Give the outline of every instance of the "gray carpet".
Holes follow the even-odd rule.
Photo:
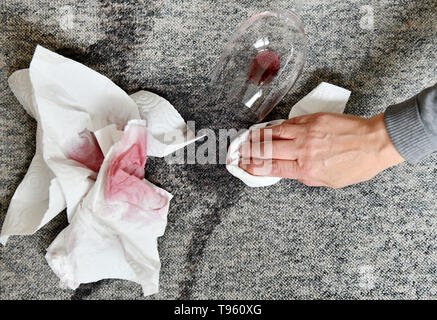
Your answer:
[[[437,156],[432,156],[417,165],[404,164],[386,171],[370,181],[338,190],[307,187],[295,181],[285,180],[269,188],[251,189],[230,175],[222,165],[170,165],[161,159],[151,159],[146,166],[148,179],[174,194],[165,235],[158,240],[162,262],[160,292],[151,299],[203,299],[207,298],[250,299],[300,299],[437,298]],[[3,221],[12,194],[24,175],[34,153],[36,123],[24,111],[8,88],[6,78],[11,72],[28,66],[35,46],[39,44],[83,63],[107,76],[129,93],[143,88],[158,93],[173,103],[186,120],[202,121],[210,111],[204,89],[207,79],[229,35],[239,22],[255,13],[271,8],[288,9],[294,7],[291,0],[246,0],[224,1],[203,0],[119,1],[66,1],[3,0],[1,4],[0,41],[0,179],[0,225]],[[305,70],[295,87],[265,120],[286,117],[291,106],[323,80],[348,88],[353,92],[345,112],[362,116],[370,116],[383,111],[390,104],[402,101],[436,82],[437,1],[359,0],[355,1],[303,0],[302,16],[309,39],[310,52]],[[81,286],[76,292],[59,288],[57,279],[44,260],[45,249],[66,225],[65,213],[60,215],[34,235],[12,237],[5,248],[0,248],[0,299],[141,299],[141,288],[137,284],[120,280],[105,280]],[[372,5],[374,15],[374,31],[361,28],[360,21],[365,13],[359,9],[365,5]],[[69,11],[75,14],[71,24],[65,17]]]

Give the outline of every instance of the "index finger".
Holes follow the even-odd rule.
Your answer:
[[[303,126],[299,124],[291,124],[284,121],[282,124],[270,127],[262,128],[263,129],[252,130],[250,134],[250,140],[255,142],[259,142],[267,140],[294,139],[303,132]]]

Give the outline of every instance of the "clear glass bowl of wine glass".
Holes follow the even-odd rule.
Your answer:
[[[246,121],[254,123],[262,121],[267,115],[291,89],[302,72],[307,57],[307,39],[300,17],[293,11],[267,11],[255,15],[240,24],[232,35],[220,58],[212,74],[211,83],[220,94],[220,102],[226,108],[230,108]]]

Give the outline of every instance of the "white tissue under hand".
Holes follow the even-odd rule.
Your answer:
[[[275,177],[259,176],[255,176],[250,174],[238,166],[241,159],[241,155],[240,148],[244,142],[249,141],[249,135],[251,130],[254,130],[264,128],[268,126],[278,125],[285,120],[277,120],[271,122],[263,123],[254,125],[244,132],[235,138],[230,145],[228,150],[226,166],[227,169],[231,174],[240,179],[247,185],[251,187],[257,187],[268,186],[276,183],[282,178]]]
[[[306,96],[293,106],[288,117],[291,118],[312,113],[320,112],[343,113],[351,92],[345,89],[328,83],[322,82]],[[239,162],[241,158],[240,148],[244,142],[248,139],[250,131],[268,126],[278,125],[285,120],[282,119],[254,125],[233,140],[230,145],[228,150],[226,166],[227,170],[233,175],[241,180],[247,185],[251,187],[260,187],[272,185],[280,181],[282,178],[277,177],[253,176],[239,167]]]

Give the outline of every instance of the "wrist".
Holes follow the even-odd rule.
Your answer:
[[[398,164],[405,161],[396,149],[393,144],[388,134],[384,121],[384,114],[382,113],[371,118],[367,119],[369,142],[368,142],[373,151],[377,165],[383,170],[387,168]]]

